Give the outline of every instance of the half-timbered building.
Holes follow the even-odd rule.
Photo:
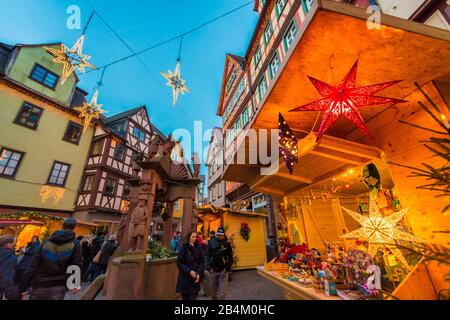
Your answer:
[[[96,127],[82,183],[80,188],[75,210],[75,217],[95,223],[114,233],[122,214],[127,211],[129,202],[130,186],[127,180],[141,172],[133,172],[132,161],[141,153],[148,157],[150,139],[165,139],[164,135],[155,128],[150,122],[145,105],[104,119]]]

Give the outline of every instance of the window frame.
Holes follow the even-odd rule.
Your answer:
[[[271,19],[269,19],[266,26],[264,30],[263,36],[264,40],[264,45],[268,45],[267,44],[273,35],[274,32],[272,23]],[[267,38],[267,32],[269,28],[270,30],[270,34]]]
[[[264,73],[262,77],[258,84],[258,89],[259,101],[260,103],[267,92],[268,88],[268,84],[266,79],[266,75]],[[261,93],[261,85],[264,80],[265,86],[265,92],[263,93]]]
[[[113,159],[118,161],[120,162],[124,162],[125,158],[126,158],[127,148],[125,145],[126,144],[118,143],[117,143],[115,148],[114,153]],[[117,152],[119,148],[119,147],[123,147],[123,153],[121,158],[119,160],[117,157]]]
[[[64,188],[67,182],[70,171],[71,165],[67,163],[62,162],[55,160],[54,159],[47,181],[47,185]],[[64,165],[68,167],[64,179],[63,184],[53,183],[50,182],[50,180],[56,164]],[[59,174],[57,177],[59,178]]]
[[[278,50],[277,49],[269,62],[269,74],[271,81],[274,78],[278,71],[281,63],[278,52]],[[275,59],[275,58],[278,60],[277,69],[274,73],[272,67],[272,63]]]
[[[283,13],[286,6],[288,2],[288,0],[277,0],[275,4],[275,9],[277,18],[279,19],[280,18],[282,13]],[[282,1],[284,1],[284,3],[282,7],[280,8],[278,4]]]
[[[298,34],[298,29],[297,24],[295,18],[294,18],[289,25],[289,26],[283,36],[283,44],[285,52],[286,53],[288,52],[292,45],[295,39]],[[288,47],[287,40],[287,35],[291,33],[291,30],[293,26],[295,29],[295,34],[292,39],[291,43],[290,43]]]
[[[13,122],[13,123],[26,128],[30,129],[35,130],[38,128],[39,124],[39,122],[43,113],[44,109],[35,105],[32,104],[25,101],[24,101],[21,106]],[[26,106],[31,107],[37,109],[40,111],[35,125],[33,126],[29,126],[25,124],[19,122],[19,120],[22,116],[22,114]]]
[[[85,194],[90,193],[92,192],[94,183],[95,181],[95,174],[86,174],[84,177],[81,189],[81,193]],[[86,184],[87,179],[89,178],[92,177],[92,181],[91,186],[89,190],[86,190],[84,189]]]
[[[118,179],[116,178],[110,177],[112,176],[107,176],[105,180],[105,183],[103,191],[103,195],[107,196],[108,197],[115,197],[117,193],[118,183]],[[106,189],[108,186],[108,180],[114,181],[115,182],[114,187],[112,194],[108,194],[106,191]]]
[[[23,159],[25,155],[25,152],[20,151],[13,149],[8,148],[3,146],[0,146],[0,157],[3,152],[3,150],[6,150],[11,152],[20,154],[20,157],[14,170],[12,175],[4,174],[5,173],[0,173],[0,178],[16,179],[15,178],[16,176]],[[10,158],[6,164],[5,168],[7,168],[7,164],[8,164],[10,160]]]
[[[260,47],[259,43],[255,51],[254,56],[254,65],[255,71],[258,68],[259,64],[262,59],[261,45]]]
[[[35,63],[29,75],[29,78],[34,81],[54,91],[55,91],[60,79],[60,76],[54,72],[43,66],[37,63]],[[33,75],[38,67],[44,70],[45,71],[45,75],[42,82],[34,78]],[[53,87],[45,83],[45,80],[48,75],[49,74],[54,75],[56,78],[55,82]]]
[[[104,143],[105,140],[101,140],[94,142],[92,145],[91,149],[90,156],[98,156],[102,155],[102,154]],[[96,143],[97,144],[101,144],[99,153],[94,153]]]
[[[63,140],[69,143],[76,144],[74,145],[79,145],[79,142],[83,133],[83,127],[80,125],[72,121],[69,121],[62,139]],[[80,133],[78,137],[76,142],[70,140],[66,138],[67,132],[68,134],[69,127],[72,125],[79,128],[80,129]]]
[[[128,200],[130,199],[131,189],[131,184],[129,182],[125,181],[123,186],[122,197],[123,200]],[[128,190],[128,194],[126,198],[125,196],[125,191]],[[127,185],[128,189],[126,187]]]
[[[235,68],[232,73],[229,80],[227,81],[226,88],[226,92],[224,93],[228,94],[228,93],[233,86],[235,78],[236,78],[237,74],[237,69]]]

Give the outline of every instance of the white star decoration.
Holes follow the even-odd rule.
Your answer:
[[[168,80],[167,85],[171,87],[172,87],[173,97],[173,105],[175,106],[177,102],[178,93],[180,93],[184,95],[185,90],[186,91],[190,93],[190,90],[186,87],[185,82],[186,81],[181,78],[180,69],[180,61],[178,60],[176,65],[175,72],[170,71],[169,69],[167,74],[162,72],[160,73]]]
[[[80,118],[84,118],[84,127],[83,132],[85,132],[90,125],[93,119],[99,119],[100,115],[106,112],[105,110],[101,109],[102,105],[97,103],[98,97],[98,89],[97,89],[92,98],[90,102],[90,103],[83,102],[83,106],[74,108],[75,110],[80,111],[80,115],[79,116]]]
[[[365,216],[342,207],[342,209],[356,220],[362,227],[358,229],[341,236],[341,238],[351,238],[363,240],[368,242],[368,253],[373,257],[381,247],[388,247],[389,249],[401,263],[410,268],[400,249],[392,245],[396,243],[399,240],[411,242],[426,242],[425,240],[403,231],[399,230],[396,226],[404,216],[408,212],[409,208],[405,208],[388,216],[383,217],[371,193],[369,208],[370,206],[369,216]]]
[[[84,38],[83,34],[77,41],[71,49],[63,44],[61,44],[59,49],[55,49],[48,47],[43,47],[50,53],[56,57],[52,60],[57,63],[63,64],[63,70],[61,80],[61,82],[63,85],[70,75],[76,70],[83,73],[85,72],[85,67],[96,69],[96,67],[86,61],[92,57],[82,53]]]

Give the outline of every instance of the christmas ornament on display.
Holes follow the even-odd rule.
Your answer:
[[[172,88],[173,98],[173,105],[175,106],[177,102],[178,94],[180,93],[184,95],[185,91],[190,93],[190,91],[185,84],[185,80],[181,78],[180,67],[180,60],[178,60],[177,63],[174,73],[170,70],[169,69],[167,74],[162,72],[160,73],[168,80],[167,85]]]
[[[297,163],[298,159],[297,139],[295,138],[293,133],[289,126],[286,122],[284,118],[280,112],[279,115],[279,120],[278,124],[279,134],[279,151],[282,155],[286,164],[289,173],[292,175],[294,162]]]
[[[341,238],[350,238],[368,241],[368,252],[370,256],[374,257],[377,252],[380,248],[387,247],[395,256],[400,262],[409,268],[409,265],[399,249],[393,245],[399,240],[411,242],[426,242],[425,240],[408,233],[400,230],[396,226],[408,211],[409,207],[393,213],[388,216],[382,216],[379,209],[371,192],[369,203],[369,216],[365,216],[342,207],[342,209],[358,222],[362,227],[341,236]]]
[[[102,109],[101,110],[102,105],[97,103],[98,97],[98,88],[97,88],[90,102],[91,103],[83,102],[83,107],[79,107],[73,108],[81,113],[79,115],[80,118],[84,118],[84,126],[83,133],[87,130],[94,119],[99,119],[101,114],[105,113],[107,111]]]
[[[63,44],[60,44],[60,48],[56,49],[48,47],[43,47],[56,58],[52,60],[57,63],[63,64],[63,70],[61,79],[61,83],[64,84],[71,74],[76,70],[82,73],[85,73],[85,68],[95,69],[97,68],[87,61],[92,57],[83,53],[84,33],[77,41],[72,48],[69,48]]]
[[[401,103],[406,101],[398,99],[377,96],[373,95],[401,81],[392,81],[366,86],[356,87],[356,78],[358,61],[356,61],[352,68],[342,81],[336,86],[331,85],[316,79],[312,77],[308,77],[323,99],[321,99],[293,109],[289,112],[306,111],[325,111],[318,131],[317,140],[321,138],[338,118],[342,116],[361,129],[364,133],[370,137],[372,136],[364,122],[359,110],[360,107],[379,105],[387,103]]]

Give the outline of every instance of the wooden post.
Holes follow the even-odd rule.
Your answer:
[[[183,240],[184,238],[187,234],[187,233],[191,231],[193,224],[193,198],[191,197],[185,197],[184,200],[183,206],[182,227],[182,236]]]

